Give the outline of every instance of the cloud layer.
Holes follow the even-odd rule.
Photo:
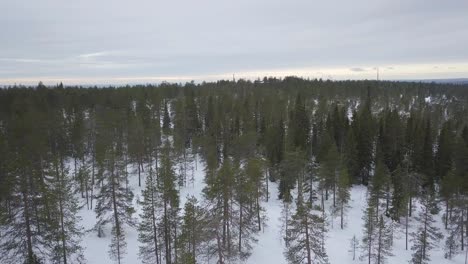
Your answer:
[[[345,1],[281,1],[277,0],[237,1],[164,1],[144,0],[132,1],[110,0],[92,1],[88,0],[74,1],[46,0],[42,1],[1,1],[0,10],[7,10],[0,17],[0,30],[2,37],[0,44],[0,83],[69,80],[76,82],[110,80],[157,81],[165,78],[173,80],[225,78],[232,75],[249,77],[256,74],[279,75],[295,74],[301,76],[346,79],[372,78],[375,74],[375,67],[379,67],[381,76],[386,79],[421,78],[468,77],[468,18],[468,2],[463,0],[447,1],[428,0],[402,1],[375,1],[367,0]]]

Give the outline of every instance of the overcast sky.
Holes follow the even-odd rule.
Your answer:
[[[261,0],[212,1],[200,0],[185,1],[93,0],[66,1],[62,0],[0,0],[0,84],[45,82],[50,83],[141,83],[166,81],[211,80],[226,78],[250,78],[292,75],[315,78],[348,79],[374,79],[377,66],[382,79],[459,78],[468,76],[468,0],[411,0],[295,1]]]

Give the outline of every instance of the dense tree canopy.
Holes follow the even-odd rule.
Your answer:
[[[451,230],[450,255],[466,247],[468,179],[468,87],[459,85],[405,82],[304,80],[293,76],[282,79],[272,78],[204,83],[140,85],[115,88],[47,86],[27,87],[17,86],[0,89],[0,236],[0,262],[42,263],[50,261],[78,263],[84,261],[79,241],[83,232],[76,219],[80,204],[97,213],[95,230],[100,236],[111,230],[112,242],[109,253],[120,263],[126,246],[124,225],[138,226],[141,256],[154,263],[194,263],[203,258],[215,259],[220,263],[243,260],[249,257],[264,220],[263,200],[268,198],[269,181],[278,182],[279,194],[287,209],[286,223],[287,259],[295,263],[305,256],[309,264],[315,258],[324,263],[328,261],[322,245],[325,229],[324,200],[332,198],[344,229],[350,185],[365,184],[371,192],[365,228],[370,236],[364,241],[371,247],[366,256],[382,261],[391,249],[380,245],[391,226],[389,222],[411,217],[415,199],[424,199],[425,225],[431,224],[429,212],[441,209],[433,202],[439,196],[445,205],[445,227]],[[191,200],[185,205],[179,203],[178,187],[190,184],[192,166],[200,158],[206,166],[204,201]],[[136,223],[132,203],[136,194],[128,187],[130,168],[137,168],[139,186],[143,185],[141,223]],[[420,257],[420,248],[415,248],[414,259],[426,261],[429,257],[427,246]],[[420,231],[412,239],[423,245],[431,244],[422,240]],[[296,240],[304,231],[307,248]],[[52,247],[47,241],[55,241]]]

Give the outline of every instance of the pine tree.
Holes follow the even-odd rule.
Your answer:
[[[445,252],[444,255],[445,258],[451,260],[454,256],[460,252],[460,247],[459,249],[458,244],[459,246],[457,238],[459,233],[459,231],[455,229],[450,229],[447,237],[445,242],[444,249]]]
[[[393,243],[393,234],[391,222],[387,224],[382,215],[380,215],[378,225],[377,237],[376,242],[377,240],[376,251],[376,256],[375,263],[380,264],[385,263],[387,258],[387,257],[392,255],[391,251]]]
[[[159,257],[161,252],[161,234],[159,229],[160,215],[161,202],[157,192],[157,181],[151,166],[149,169],[149,174],[146,180],[145,188],[142,192],[143,199],[140,203],[142,207],[142,212],[140,215],[141,221],[138,226],[138,241],[142,244],[139,248],[139,255],[143,263],[154,263],[158,264],[162,262]]]
[[[460,184],[459,180],[456,176],[455,166],[452,166],[451,168],[443,178],[440,187],[441,187],[440,194],[441,198],[445,201],[445,212],[444,219],[445,229],[448,229],[449,220],[453,210],[455,197],[458,191],[458,187]]]
[[[284,120],[280,119],[268,127],[266,134],[266,150],[268,159],[271,165],[274,167],[281,163],[283,159],[284,155],[284,126],[283,121]]]
[[[35,112],[28,100],[23,98],[15,102],[13,120],[8,132],[15,136],[9,139],[11,152],[8,156],[7,171],[10,186],[7,210],[0,210],[0,232],[1,236],[0,243],[0,263],[11,263],[20,262],[30,264],[34,264],[49,261],[54,246],[50,241],[55,241],[54,230],[56,222],[51,208],[54,200],[52,187],[45,178],[51,175],[45,175],[42,167],[46,161],[45,156],[46,149],[43,144],[46,140],[43,127],[35,127],[35,124],[42,124],[40,112]]]
[[[125,232],[124,227],[123,229],[117,221],[112,227],[111,231],[112,239],[111,237],[111,242],[108,253],[109,253],[110,257],[118,263],[121,263],[124,255],[127,253],[126,249],[127,245],[125,237]]]
[[[206,247],[206,240],[208,236],[206,233],[207,221],[206,211],[200,206],[196,198],[192,196],[188,198],[184,208],[184,214],[181,227],[181,232],[178,240],[179,254],[178,260],[180,263],[195,264],[200,257],[204,254],[204,250]]]
[[[161,157],[161,165],[158,176],[158,192],[160,195],[160,199],[162,214],[162,218],[160,224],[163,240],[164,251],[163,249],[165,264],[171,264],[173,261],[176,262],[177,252],[177,242],[176,240],[177,230],[179,226],[179,196],[178,191],[176,188],[176,177],[170,155],[171,148],[170,147],[169,142],[166,142],[162,150]]]
[[[292,152],[287,152],[280,166],[280,172],[279,195],[279,199],[283,199],[289,200],[291,195],[291,191],[294,187],[297,181],[300,180],[303,182],[306,166],[306,162],[305,157],[303,152],[299,151],[294,151]]]
[[[374,131],[374,123],[371,111],[371,103],[370,98],[367,98],[365,104],[355,120],[354,124],[355,133],[357,141],[357,163],[359,174],[361,181],[364,185],[367,185],[369,181],[371,170],[373,158]]]
[[[350,241],[350,253],[352,253],[353,258],[353,262],[354,261],[356,257],[356,253],[359,247],[359,241],[355,235],[353,235],[353,237]]]
[[[171,126],[171,120],[168,108],[168,102],[166,101],[164,102],[163,119],[163,124],[162,128],[164,133],[167,134],[170,132]]]
[[[304,197],[307,197],[307,201],[312,207],[314,200],[318,199],[317,198],[317,187],[316,180],[318,183],[319,179],[318,174],[319,169],[319,165],[316,161],[316,157],[312,156],[309,160],[306,166],[306,171],[303,186],[304,184]]]
[[[363,217],[364,223],[364,234],[361,246],[362,249],[361,260],[367,260],[367,263],[376,263],[378,264],[385,263],[386,259],[390,256],[393,243],[393,227],[390,219],[386,221],[381,213],[377,214],[377,207],[371,195],[369,199],[367,208]]]
[[[288,133],[291,139],[291,143],[294,151],[297,148],[303,151],[307,150],[307,145],[309,140],[310,126],[310,122],[306,110],[305,105],[300,94],[298,94],[295,103],[294,107],[294,111],[291,118]]]
[[[434,148],[432,140],[432,131],[431,123],[430,119],[427,119],[425,129],[424,140],[423,145],[421,167],[421,172],[425,175],[424,179],[423,186],[432,189],[434,188],[435,181],[434,176],[434,161],[433,148]]]
[[[400,218],[407,214],[408,193],[407,195],[408,185],[407,187],[408,181],[407,176],[402,168],[398,165],[395,171],[392,173],[393,177],[392,176],[393,188],[392,199],[391,203],[390,214],[393,220],[400,222]]]
[[[319,175],[320,179],[320,189],[325,191],[325,199],[328,200],[329,190],[333,190],[333,206],[336,207],[336,190],[338,177],[339,167],[339,154],[334,143],[331,143],[327,151],[325,156],[321,160]]]
[[[64,167],[59,169],[58,159],[55,159],[54,166],[55,176],[52,184],[52,188],[54,193],[54,200],[58,210],[57,213],[58,218],[56,224],[54,234],[55,240],[58,242],[54,248],[52,254],[53,263],[86,263],[83,253],[83,249],[80,244],[84,233],[83,229],[78,223],[83,219],[76,214],[80,208],[77,201],[76,202],[74,187],[72,181]]]
[[[258,158],[253,158],[248,160],[245,169],[245,173],[248,178],[249,185],[251,186],[253,195],[249,198],[249,206],[254,208],[253,212],[256,225],[258,231],[261,231],[265,216],[264,215],[265,211],[260,202],[264,197],[268,199],[268,189],[267,184],[268,179],[264,180],[264,175],[266,175],[264,165],[264,161]],[[250,207],[248,211],[253,211]],[[244,191],[240,190],[242,192]]]
[[[15,184],[11,192],[9,209],[6,213],[2,211],[0,231],[2,238],[0,242],[0,261],[3,263],[13,263],[17,261],[30,264],[39,263],[48,259],[49,254],[52,250],[49,242],[50,234],[47,230],[41,229],[42,224],[42,220],[36,210],[41,209],[34,205],[35,198],[31,189],[32,179],[30,170],[26,167],[17,168],[17,176],[15,176]]]
[[[263,216],[263,210],[260,205],[260,200],[262,196],[262,174],[263,176],[260,160],[253,159],[249,159],[245,167],[245,169],[236,175],[236,188],[235,201],[237,202],[239,209],[238,222],[239,224],[237,233],[238,233],[238,250],[241,261],[247,259],[250,255],[254,244],[257,242],[256,235],[261,229]]]
[[[132,216],[134,212],[134,208],[132,207],[133,193],[127,189],[125,185],[127,180],[125,169],[126,165],[122,152],[122,140],[112,144],[106,152],[106,166],[102,169],[104,170],[103,177],[100,182],[101,186],[100,193],[96,196],[97,202],[95,209],[96,215],[98,220],[95,227],[98,231],[98,235],[102,236],[102,226],[112,222],[112,238],[109,253],[113,259],[120,263],[122,258],[125,253],[125,246],[126,248],[124,225],[135,226],[135,221]]]
[[[329,263],[327,255],[321,243],[321,237],[323,237],[325,231],[322,226],[324,220],[315,212],[302,201],[302,197],[300,197],[297,202],[296,213],[292,216],[285,235],[286,250],[285,255],[288,262],[289,263],[299,264],[304,263],[310,264],[315,263]]]
[[[350,182],[358,182],[359,172],[358,162],[357,157],[358,159],[357,145],[356,138],[354,134],[354,130],[353,129],[349,129],[347,135],[344,148],[344,161],[342,161],[346,164],[350,177],[353,180]]]
[[[380,200],[385,198],[386,202],[386,208],[385,212],[388,216],[389,202],[389,193],[390,177],[388,169],[384,163],[380,160],[376,163],[375,174],[372,178],[371,181],[370,194],[370,198],[369,202],[375,209],[375,216],[379,218],[380,212]]]
[[[455,194],[455,197],[451,199],[443,220],[447,222],[446,228],[448,232],[445,245],[445,257],[451,259],[455,255],[465,250],[466,244],[466,223],[468,207],[467,199],[465,195],[461,195],[457,189],[459,188],[454,186],[452,190]],[[443,181],[446,182],[452,178],[452,184],[459,186],[461,185],[458,179],[454,179],[454,173],[453,169],[444,177]]]
[[[339,210],[340,218],[340,228],[343,229],[344,227],[344,219],[346,211],[348,207],[348,202],[350,198],[350,194],[349,189],[350,185],[349,181],[349,177],[346,166],[343,166],[339,173],[337,187],[337,207],[335,207]]]
[[[375,245],[376,236],[377,222],[375,214],[376,214],[375,209],[372,203],[368,203],[368,208],[367,206],[364,216],[363,214],[364,226],[364,235],[362,241],[361,247],[362,249],[362,253],[360,257],[361,260],[367,260],[368,263],[371,264],[371,260],[375,259],[375,249],[374,245]]]
[[[206,176],[206,181],[207,185],[203,191],[206,199],[209,205],[208,209],[210,213],[209,217],[210,221],[207,225],[211,235],[209,239],[208,251],[216,258],[219,263],[223,263],[229,260],[234,261],[238,255],[234,247],[235,243],[234,239],[236,238],[233,220],[235,212],[232,202],[234,197],[235,183],[235,169],[232,162],[228,159],[225,159],[220,169],[212,175],[208,174]]]
[[[420,224],[417,230],[411,234],[413,244],[411,248],[413,251],[411,263],[420,264],[430,263],[430,250],[433,249],[442,237],[442,236],[437,227],[434,226],[435,221],[431,213],[431,206],[434,204],[429,195],[425,194],[422,198],[422,206],[421,211],[417,217],[415,217],[416,221]]]
[[[451,122],[447,122],[443,124],[443,125],[439,135],[438,140],[437,148],[435,158],[435,171],[438,178],[442,178],[448,173],[452,166],[453,146],[455,136],[452,131]]]
[[[138,179],[138,186],[141,187],[141,173],[143,168],[144,158],[146,157],[145,148],[146,150],[145,141],[145,134],[143,121],[142,116],[133,113],[133,111],[129,111],[132,113],[128,113],[129,117],[128,134],[127,141],[128,139],[127,147],[128,145],[128,155],[131,160],[137,163]]]

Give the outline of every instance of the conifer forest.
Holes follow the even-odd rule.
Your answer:
[[[265,78],[254,81],[241,79],[210,82],[166,83],[117,87],[85,87],[57,85],[13,86],[0,89],[0,264],[92,263],[196,264],[261,263],[322,264],[362,263],[371,264],[398,263],[465,263],[468,255],[468,85],[421,82],[377,81],[330,81],[292,77]]]

